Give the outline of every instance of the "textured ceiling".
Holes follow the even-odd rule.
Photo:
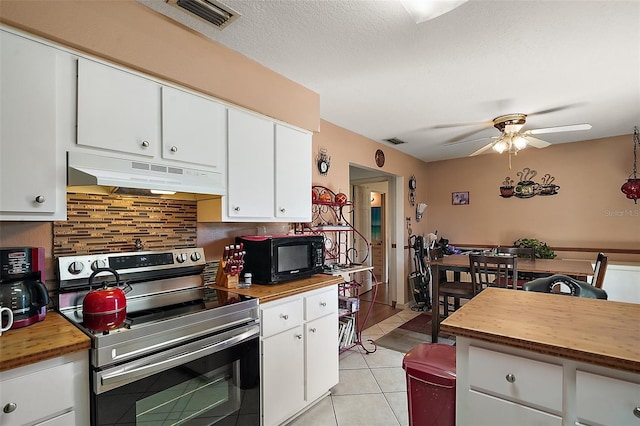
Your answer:
[[[539,135],[540,139],[556,144],[632,133],[634,125],[640,125],[640,0],[626,1],[524,1],[520,0],[500,1],[471,0],[453,11],[416,25],[399,1],[367,0],[222,0],[243,15],[222,31],[189,16],[161,0],[137,0],[170,16],[215,40],[320,94],[321,118],[376,141],[396,137],[408,143],[393,147],[427,162],[467,156],[490,141],[498,132],[489,122],[496,116],[511,113],[531,114],[523,130],[590,122],[592,130]],[[454,140],[476,140],[471,142],[447,144]]]

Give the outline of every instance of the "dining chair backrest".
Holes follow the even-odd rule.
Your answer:
[[[441,247],[435,247],[433,248],[427,248],[428,259],[431,260],[437,260],[442,258],[443,256],[443,251]]]
[[[594,269],[594,276],[592,281],[592,285],[593,285],[597,288],[602,288],[607,267],[608,261],[608,257],[604,253],[600,252],[598,254]]]
[[[495,287],[510,288],[517,288],[515,281],[517,282],[517,258],[514,256],[491,256],[470,254],[470,266],[471,278],[475,288]]]
[[[497,253],[510,254],[520,258],[535,259],[535,249],[532,247],[503,247],[499,246],[495,249]]]

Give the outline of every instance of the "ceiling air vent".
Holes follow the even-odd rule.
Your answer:
[[[406,142],[397,138],[393,137],[395,138],[384,139],[384,141],[391,143],[395,145],[405,144]]]
[[[197,17],[214,25],[219,29],[223,29],[242,15],[230,7],[214,0],[166,0],[170,5],[184,9]]]

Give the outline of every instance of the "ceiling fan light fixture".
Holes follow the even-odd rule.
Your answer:
[[[509,144],[503,139],[505,138],[501,138],[493,145],[492,149],[501,154],[502,153],[509,148]]]
[[[519,135],[515,137],[513,143],[516,149],[519,150],[526,148],[527,144],[527,140],[523,137]]]
[[[401,0],[401,2],[409,14],[417,24],[433,19],[454,9],[467,2],[469,0]]]

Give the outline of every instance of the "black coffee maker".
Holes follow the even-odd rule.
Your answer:
[[[12,329],[24,327],[45,319],[49,299],[47,290],[42,281],[44,277],[44,249],[37,247],[19,247],[17,248],[0,248],[0,306],[7,307],[12,310],[14,319]]]

